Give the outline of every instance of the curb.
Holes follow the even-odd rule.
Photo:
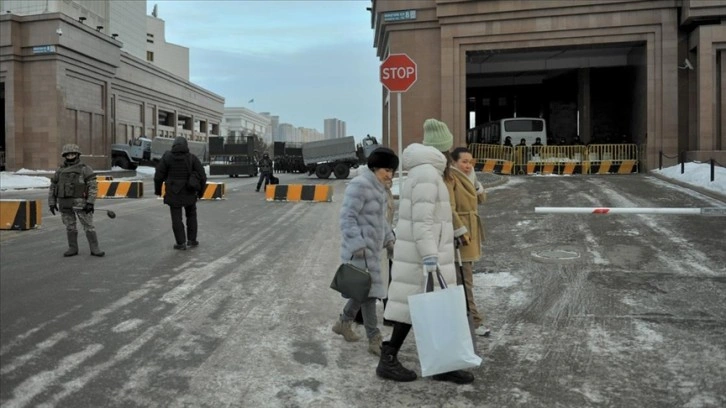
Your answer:
[[[706,189],[702,187],[688,184],[675,179],[670,178],[654,172],[649,172],[644,174],[646,174],[667,182],[699,193],[722,202],[726,204],[726,195],[721,194],[717,192]]]

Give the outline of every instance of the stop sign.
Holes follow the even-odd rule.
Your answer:
[[[380,65],[380,79],[382,84],[391,92],[405,92],[416,82],[417,76],[417,67],[415,62],[405,54],[392,54]]]

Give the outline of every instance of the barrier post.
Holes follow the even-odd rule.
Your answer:
[[[685,168],[685,151],[682,151],[681,154],[681,174],[684,174]]]
[[[659,170],[662,170],[662,159],[663,153],[661,149],[659,152]]]
[[[715,161],[714,159],[710,159],[710,181],[713,182],[715,178]]]

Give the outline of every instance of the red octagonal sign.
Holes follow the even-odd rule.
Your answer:
[[[392,54],[380,65],[380,79],[382,84],[391,92],[405,92],[416,82],[417,76],[417,67],[415,62],[405,54]]]

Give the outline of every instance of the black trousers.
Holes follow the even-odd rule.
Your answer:
[[[272,172],[261,172],[259,178],[256,188],[258,191],[262,185],[263,179],[264,181],[265,188],[271,181]]]
[[[196,241],[198,228],[197,217],[197,210],[196,203],[182,207],[170,207],[171,218],[172,222],[172,228],[175,238],[177,244],[184,244],[188,241]],[[182,210],[184,210],[186,217],[186,235],[185,232],[185,226],[182,217]]]

